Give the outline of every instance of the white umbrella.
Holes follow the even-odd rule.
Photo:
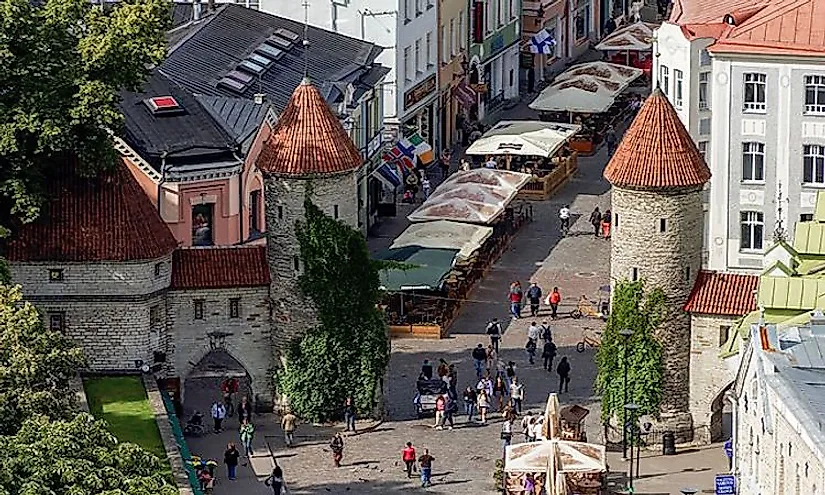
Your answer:
[[[555,81],[563,81],[583,76],[588,76],[603,80],[607,80],[625,87],[633,81],[643,74],[643,70],[633,67],[601,61],[596,61],[573,66],[558,76]]]
[[[653,31],[659,26],[655,24],[643,22],[636,22],[636,23],[625,26],[617,30],[601,41],[596,47],[597,50],[604,51],[645,51],[652,50],[652,45]]]
[[[576,113],[600,113],[606,111],[614,102],[617,91],[603,80],[589,76],[582,76],[558,82],[544,89],[528,106],[532,109],[539,111],[566,111]]]
[[[571,137],[580,131],[581,127],[577,125],[536,121],[501,121],[476,141],[467,149],[466,154],[471,155],[516,155],[550,157]]]

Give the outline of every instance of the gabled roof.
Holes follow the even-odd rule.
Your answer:
[[[657,87],[644,103],[630,126],[624,135],[604,173],[605,178],[614,186],[628,188],[657,189],[684,188],[702,186],[710,179],[710,171],[699,153],[693,140],[668,100]]]
[[[51,179],[47,179],[45,195],[47,202],[39,219],[33,223],[19,226],[9,243],[7,256],[10,261],[82,262],[152,260],[168,255],[177,247],[178,243],[141,187],[121,160],[112,169],[101,173],[96,178],[84,178],[77,175],[74,164],[67,164]]]
[[[173,255],[173,266],[171,282],[171,289],[209,289],[242,287],[265,286],[270,283],[270,274],[266,256],[266,249],[262,246],[242,247],[182,248],[175,251]]]
[[[741,274],[723,273],[703,270],[699,272],[695,284],[684,308],[686,312],[716,315],[737,316],[742,316],[756,309],[754,293],[757,289],[759,282],[759,276]]]
[[[671,23],[683,26],[694,24],[722,24],[724,16],[731,13],[754,7],[755,5],[764,4],[771,0],[674,0],[669,21]]]
[[[281,115],[270,136],[264,144],[256,163],[261,172],[268,174],[294,176],[310,176],[341,173],[351,171],[361,167],[363,159],[341,124],[315,86],[305,79],[295,90],[286,108]]]
[[[269,109],[269,104],[258,104],[251,100],[218,96],[196,96],[197,100],[223,129],[227,133],[232,136],[237,144],[241,145],[256,133],[264,120]]]

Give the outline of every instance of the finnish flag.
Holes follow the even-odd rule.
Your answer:
[[[556,42],[550,35],[546,29],[542,29],[531,37],[529,49],[531,53],[540,54],[552,54]]]

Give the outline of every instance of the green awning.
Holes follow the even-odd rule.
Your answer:
[[[399,269],[381,270],[380,275],[381,285],[384,290],[391,292],[407,290],[437,290],[441,285],[444,279],[452,268],[459,249],[449,249],[425,248],[418,246],[406,246],[406,247],[391,249],[379,255],[376,259],[396,261],[410,265],[408,269]]]

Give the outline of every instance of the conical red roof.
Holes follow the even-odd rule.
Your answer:
[[[256,163],[259,169],[266,174],[294,176],[313,176],[346,172],[359,168],[363,162],[362,156],[316,87],[306,78],[295,90],[272,133],[265,143]]]
[[[621,187],[651,189],[701,186],[710,179],[710,171],[689,134],[665,95],[657,87],[645,102],[627,131],[604,172],[604,176],[612,185]]]

